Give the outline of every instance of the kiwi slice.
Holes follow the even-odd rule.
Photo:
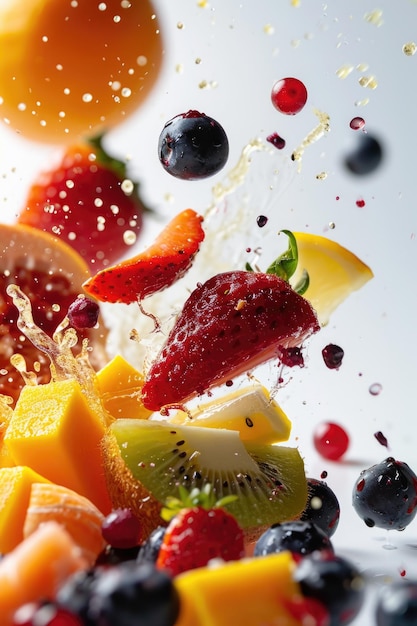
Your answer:
[[[182,485],[189,490],[195,487],[200,488],[209,483],[218,499],[230,494],[239,496],[227,508],[249,534],[257,535],[256,529],[263,528],[271,524],[296,518],[304,509],[307,498],[307,485],[302,458],[296,448],[242,441],[238,431],[224,429],[182,425],[161,421],[118,419],[111,425],[105,446],[106,470],[110,493],[131,491],[131,486],[124,488],[119,482],[124,479],[115,460],[115,448],[117,448],[124,467],[129,469],[133,483],[141,486],[140,494],[142,503],[148,497],[152,501],[165,502],[168,496],[178,495],[178,486]]]

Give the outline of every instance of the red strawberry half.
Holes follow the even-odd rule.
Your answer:
[[[189,268],[204,236],[202,225],[203,218],[191,209],[186,209],[177,215],[165,228],[150,247],[136,256],[100,271],[84,283],[83,287],[86,292],[100,301],[113,303],[120,302],[127,304],[140,301],[146,297],[151,295],[168,287],[184,275]]]
[[[180,404],[214,386],[250,370],[256,366],[273,358],[278,358],[288,348],[301,345],[308,336],[319,330],[319,324],[315,313],[308,301],[294,291],[286,281],[273,274],[247,271],[231,271],[216,275],[195,289],[186,302],[160,353],[149,369],[142,391],[142,400],[146,408],[155,411],[166,405]]]

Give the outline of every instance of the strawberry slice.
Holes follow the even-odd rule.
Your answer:
[[[232,271],[215,275],[193,291],[184,306],[160,353],[149,369],[142,391],[142,402],[149,410],[156,411],[167,405],[182,404],[194,396],[247,371],[273,358],[279,358],[289,348],[298,346],[311,334],[318,331],[320,327],[315,313],[309,302],[293,290],[287,282],[274,274],[246,271]]]
[[[186,209],[173,218],[159,235],[153,244],[144,251],[134,257],[102,270],[86,281],[83,285],[84,290],[93,297],[101,301],[114,303],[119,302],[127,304],[140,301],[146,297],[151,295],[168,287],[184,275],[191,266],[194,257],[204,237],[204,232],[202,226],[203,218],[192,209]]]

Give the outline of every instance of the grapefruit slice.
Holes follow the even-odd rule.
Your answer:
[[[10,362],[10,357],[16,353],[22,355],[26,362],[26,369],[36,372],[36,382],[47,382],[50,378],[50,362],[48,356],[37,349],[23,336],[16,325],[18,313],[6,291],[8,284],[17,284],[28,297],[32,304],[34,323],[51,336],[65,316],[69,305],[82,291],[81,285],[90,274],[85,262],[73,249],[58,238],[34,228],[23,225],[12,225],[0,224],[0,392],[16,400],[24,384],[22,376]],[[102,325],[98,328],[79,333],[79,347],[83,338],[88,338],[94,349],[92,353],[92,363],[97,368],[104,364],[106,331]]]
[[[325,237],[305,232],[293,232],[298,248],[298,264],[297,269],[291,279],[291,284],[296,285],[301,278],[304,270],[308,271],[309,279],[309,286],[303,296],[311,303],[317,314],[321,325],[327,324],[332,313],[351,293],[359,289],[373,277],[373,271],[351,251],[337,243]]]

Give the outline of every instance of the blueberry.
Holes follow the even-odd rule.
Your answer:
[[[175,177],[185,180],[197,180],[209,177],[220,171],[227,162],[229,151],[228,139],[224,130],[218,122],[204,114],[194,110],[178,115],[166,123],[159,137],[158,148],[159,159],[166,171]]]
[[[374,137],[368,134],[362,134],[357,138],[358,142],[357,148],[345,157],[345,165],[350,172],[356,175],[365,175],[371,173],[379,167],[383,158],[383,150],[380,142]]]
[[[326,482],[313,478],[307,478],[308,488],[308,498],[306,507],[300,517],[300,520],[312,522],[322,530],[330,537],[335,533],[339,522],[340,512],[340,507],[339,502],[335,494]]]
[[[95,622],[89,618],[89,605],[93,590],[96,583],[101,572],[100,568],[96,568],[85,571],[78,572],[71,576],[58,591],[56,601],[58,606],[68,610],[81,619],[84,626],[95,626]]]
[[[357,513],[364,521],[367,526],[387,529],[402,530],[413,520],[417,512],[417,477],[407,464],[389,457],[382,462],[362,471],[354,486],[353,493],[353,506]]]
[[[149,563],[155,563],[157,559],[161,545],[162,544],[166,529],[164,526],[159,526],[151,532],[147,539],[142,545],[139,552],[137,559],[138,563],[148,562]]]
[[[417,623],[417,581],[400,581],[385,587],[383,593],[379,596],[376,607],[376,622],[377,626],[415,626]]]
[[[299,584],[301,592],[305,597],[314,599],[322,604],[328,610],[330,621],[328,626],[344,626],[353,621],[360,611],[363,605],[365,597],[365,581],[355,566],[346,559],[327,552],[316,552],[301,559],[294,573],[294,579]]]
[[[328,550],[333,552],[333,548],[330,540],[327,534],[312,522],[296,520],[294,521],[274,524],[261,535],[255,544],[254,553],[255,556],[263,556],[269,554],[276,553],[288,550],[299,555],[306,555],[318,550]]]
[[[94,587],[89,606],[89,615],[97,626],[162,626],[174,626],[179,614],[179,595],[170,576],[165,572],[158,570],[150,563],[139,564],[132,561],[128,561],[117,566],[106,568],[101,574]]]
[[[140,548],[139,546],[134,546],[130,548],[115,548],[109,545],[97,556],[96,565],[101,566],[112,565],[116,565],[123,562],[131,560],[136,560],[139,552]]]

